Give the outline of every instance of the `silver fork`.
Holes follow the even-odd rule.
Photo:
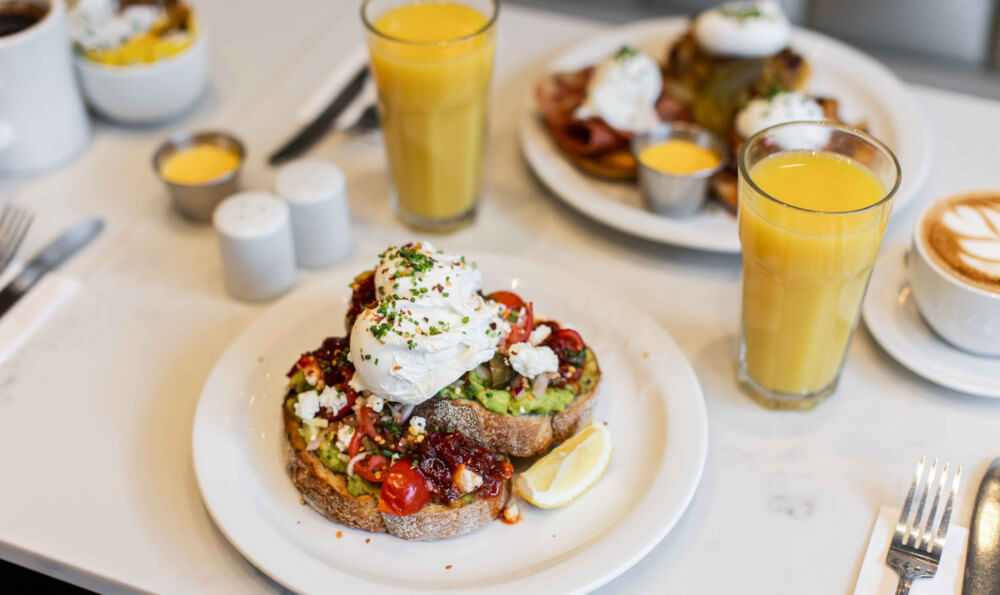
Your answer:
[[[25,237],[33,221],[33,214],[28,210],[15,204],[9,203],[4,206],[0,215],[0,274],[4,271],[12,260]]]
[[[921,457],[917,465],[914,478],[909,487],[885,562],[900,575],[895,595],[908,595],[914,579],[931,578],[936,574],[944,546],[954,502],[958,492],[962,467],[958,466],[951,480],[947,498],[939,522],[935,525],[938,508],[948,480],[949,465],[946,461],[938,470],[938,459],[933,459],[924,477],[926,457]],[[925,521],[924,514],[928,496],[933,490],[933,499]],[[918,504],[911,520],[911,510],[915,494],[918,498]]]

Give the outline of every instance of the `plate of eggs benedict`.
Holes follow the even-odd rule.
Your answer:
[[[668,18],[646,21],[612,29],[568,49],[548,64],[546,75],[536,82],[519,126],[522,151],[537,176],[559,197],[588,216],[618,230],[653,241],[708,251],[738,254],[736,155],[745,140],[763,128],[791,121],[827,120],[863,129],[884,141],[896,154],[906,174],[897,196],[896,209],[906,205],[927,177],[930,147],[925,123],[911,95],[896,76],[872,58],[827,36],[792,26],[776,1],[729,2],[689,18]],[[655,170],[674,177],[705,178],[705,195],[680,214],[659,210],[637,181],[641,170]],[[663,133],[666,127],[689,131],[682,139]],[[788,139],[790,145],[800,144],[804,139]]]

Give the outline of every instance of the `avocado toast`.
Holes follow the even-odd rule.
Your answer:
[[[361,397],[348,384],[355,371],[348,358],[348,339],[330,337],[318,349],[303,355],[288,374],[290,380],[282,409],[288,449],[288,473],[307,504],[332,521],[373,532],[385,532],[409,540],[438,540],[469,533],[496,518],[507,502],[513,468],[507,458],[467,439],[460,431],[445,432],[431,425],[421,416],[403,416],[401,409],[384,402],[380,397]]]
[[[601,373],[595,353],[586,344],[578,332],[551,320],[536,321],[532,305],[510,291],[499,291],[482,297],[489,303],[497,306],[503,328],[496,328],[499,338],[495,352],[489,360],[480,364],[417,406],[415,413],[440,428],[459,432],[491,449],[510,456],[529,457],[543,454],[555,444],[573,435],[592,414]],[[356,277],[352,285],[353,295],[347,315],[347,328],[353,328],[358,315],[379,301],[376,296],[375,271],[367,271]]]

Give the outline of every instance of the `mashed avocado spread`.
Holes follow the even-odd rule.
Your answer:
[[[465,375],[462,380],[447,387],[438,392],[436,398],[461,399],[475,400],[494,413],[517,416],[532,414],[544,414],[564,411],[578,394],[589,392],[594,386],[600,373],[592,351],[588,348],[583,373],[578,382],[560,388],[550,387],[541,398],[526,390],[516,397],[509,390],[491,387],[488,379],[483,378],[474,370]]]

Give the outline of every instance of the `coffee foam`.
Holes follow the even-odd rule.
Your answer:
[[[927,251],[938,265],[959,280],[985,290],[1000,293],[1000,192],[994,193],[979,193],[963,195],[943,201],[932,207],[925,217],[922,232]]]

